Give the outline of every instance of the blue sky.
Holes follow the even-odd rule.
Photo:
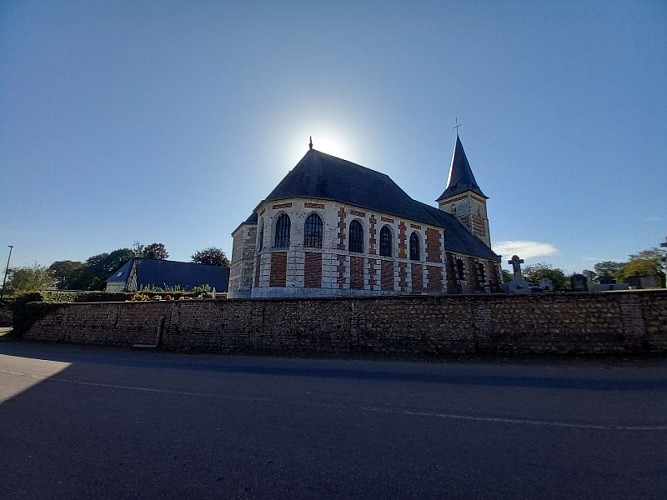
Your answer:
[[[630,253],[659,245],[667,233],[667,4],[663,1],[418,1],[22,1],[2,0],[0,10],[0,262],[4,263],[13,244],[12,266],[80,259],[140,243],[164,242],[173,260],[189,260],[194,251],[216,245],[231,255],[231,233],[304,155],[311,134],[316,148],[387,174],[414,198],[431,204],[444,189],[455,138],[455,118],[461,121],[460,136],[478,183],[487,195],[493,247],[507,260],[516,252],[528,263],[547,262],[574,273],[604,260],[625,260]]]

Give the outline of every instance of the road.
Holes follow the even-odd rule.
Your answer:
[[[667,359],[636,362],[476,361],[416,362],[281,358],[199,355],[19,342],[0,342],[0,489],[2,498],[290,498],[667,498]]]

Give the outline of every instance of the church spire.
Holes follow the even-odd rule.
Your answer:
[[[458,128],[455,147],[449,171],[448,181],[446,189],[436,201],[440,201],[445,198],[465,192],[470,191],[486,198],[487,198],[481,190],[476,181],[467,158],[458,134]]]
[[[491,246],[486,202],[488,198],[481,190],[473,174],[458,134],[450,167],[448,180],[446,189],[437,200],[440,209],[455,216],[467,230],[487,245]]]

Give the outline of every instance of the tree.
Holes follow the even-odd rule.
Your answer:
[[[70,284],[70,289],[87,290],[98,290],[103,288],[105,280],[124,263],[135,256],[134,251],[127,248],[122,248],[109,253],[104,253],[93,256],[87,259],[83,267],[74,272]]]
[[[48,268],[52,273],[57,282],[57,288],[63,290],[70,289],[72,283],[76,277],[76,273],[86,266],[83,262],[65,260],[63,261],[55,261]]]
[[[524,278],[533,285],[537,285],[541,279],[546,278],[551,279],[556,290],[564,290],[569,288],[569,281],[566,277],[562,269],[553,267],[552,265],[543,263],[538,263],[527,267],[523,271]]]
[[[191,256],[192,262],[202,264],[221,266],[229,266],[230,262],[225,253],[222,249],[214,247],[210,247],[196,252]]]
[[[51,271],[45,267],[35,263],[33,266],[20,267],[12,270],[7,283],[7,289],[14,295],[29,292],[38,291],[55,287],[56,281]]]
[[[146,246],[142,245],[139,241],[135,241],[133,247],[134,256],[139,257],[150,258],[148,259],[164,260],[168,259],[169,255],[164,244],[156,242]]]
[[[618,281],[619,281],[619,272],[625,264],[624,262],[608,261],[605,261],[594,264],[594,270],[597,275],[598,280],[604,276],[612,277]]]
[[[503,269],[501,272],[502,276],[502,282],[505,283],[511,282],[513,279],[513,274],[511,273],[507,270]]]
[[[662,259],[665,255],[665,251],[657,248],[651,248],[629,256],[630,260],[621,268],[618,274],[621,281],[626,281],[628,278],[636,276],[651,276],[655,277],[661,281],[664,277],[664,273],[662,269]]]
[[[589,270],[585,270],[581,272],[587,279],[589,283],[589,284],[596,283],[597,283],[598,278],[597,274],[593,271]]]

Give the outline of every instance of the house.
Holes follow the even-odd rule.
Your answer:
[[[106,290],[110,292],[135,291],[149,286],[153,286],[165,289],[177,287],[185,291],[204,285],[208,285],[220,292],[226,292],[228,287],[229,273],[229,268],[225,266],[217,266],[173,261],[142,258],[137,257],[129,260],[125,263],[111,276],[106,281]]]
[[[309,151],[264,200],[257,205],[249,218],[234,230],[229,298],[335,296],[466,293],[486,293],[500,291],[500,257],[491,250],[486,198],[476,181],[461,142],[457,136],[446,188],[437,200],[439,208],[414,200],[386,175],[313,149],[311,140]]]

